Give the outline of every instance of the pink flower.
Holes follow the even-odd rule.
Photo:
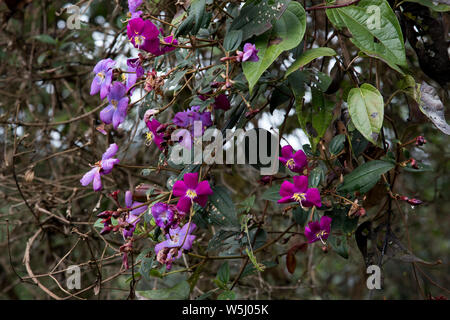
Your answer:
[[[151,21],[140,18],[135,18],[128,21],[127,30],[127,34],[129,39],[135,48],[141,49],[148,52],[152,52],[159,49],[159,30]]]
[[[161,124],[158,120],[154,119],[151,120],[146,122],[146,124],[149,130],[147,133],[146,141],[146,145],[150,145],[153,141],[162,152],[163,150],[162,144],[164,141],[164,133],[160,133],[159,134],[158,129],[161,125]]]
[[[294,172],[299,173],[303,172],[303,169],[306,167],[307,163],[307,158],[305,154],[302,150],[300,150],[294,153],[294,152],[293,148],[289,145],[285,146],[281,149],[281,155],[282,155],[279,159],[287,168]]]
[[[208,200],[208,196],[213,194],[208,181],[204,181],[198,182],[198,173],[186,173],[183,177],[183,181],[176,181],[173,187],[173,194],[180,198],[177,204],[177,209],[182,212],[189,213],[192,203],[195,202],[204,207]]]
[[[294,184],[288,181],[284,181],[281,186],[280,190],[280,194],[282,197],[282,199],[278,200],[278,203],[286,203],[295,202],[299,203],[303,207],[310,207],[314,206],[321,207],[321,199],[319,190],[316,188],[308,188],[308,177],[304,176],[294,176],[293,178]]]
[[[328,239],[329,233],[330,235],[331,223],[332,219],[330,217],[326,216],[322,216],[320,223],[316,221],[314,222],[309,222],[305,229],[304,233],[310,244],[319,240],[324,244],[324,240]]]

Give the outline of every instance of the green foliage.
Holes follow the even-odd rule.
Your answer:
[[[369,84],[364,84],[357,88],[350,89],[347,100],[350,116],[356,128],[366,139],[374,144],[376,144],[377,139],[383,123],[384,113],[384,105],[383,98],[376,88]]]
[[[259,49],[259,62],[243,62],[243,70],[249,84],[249,89],[251,93],[254,87],[263,73],[278,57],[283,51],[286,51],[296,47],[301,41],[305,32],[306,26],[306,15],[302,6],[296,2],[290,2],[286,10],[280,18],[275,23],[273,29],[258,37],[255,41],[256,48]]]
[[[401,72],[397,66],[407,66],[403,36],[400,25],[394,13],[386,0],[362,0],[357,5],[347,6],[339,8],[327,9],[326,15],[337,29],[348,28],[352,35],[351,41],[361,50],[368,55],[379,58],[387,63],[393,68]]]
[[[350,193],[356,191],[358,191],[363,194],[369,191],[380,179],[381,175],[394,168],[394,164],[390,162],[379,160],[374,160],[365,163],[361,165],[349,174],[345,176],[343,184],[339,186],[338,191],[345,193]]]

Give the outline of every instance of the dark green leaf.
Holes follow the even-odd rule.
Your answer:
[[[379,180],[382,174],[394,168],[395,166],[393,163],[385,161],[379,160],[374,160],[365,163],[358,167],[352,172],[344,177],[344,183],[338,188],[338,192],[349,193],[356,191],[358,191],[361,193],[365,193],[369,191]]]
[[[183,280],[173,287],[171,288],[153,290],[141,291],[137,291],[138,294],[150,300],[184,300],[188,298],[190,291],[190,287],[187,281]]]

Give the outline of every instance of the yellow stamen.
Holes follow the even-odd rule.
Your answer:
[[[105,74],[103,72],[99,72],[98,74],[97,72],[97,76],[101,78],[102,82],[105,78]]]
[[[304,193],[294,193],[292,197],[296,202],[301,203],[301,201],[306,200],[306,194]]]
[[[151,144],[154,137],[153,133],[151,132],[147,132],[146,135],[146,146],[149,146]]]
[[[292,158],[288,160],[286,164],[286,165],[291,171],[295,166],[295,162],[293,158]]]
[[[191,200],[197,197],[197,192],[196,194],[195,190],[189,189],[186,192],[186,196],[190,198]]]

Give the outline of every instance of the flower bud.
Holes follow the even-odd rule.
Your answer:
[[[415,138],[417,139],[416,140],[415,144],[416,146],[420,146],[424,145],[427,141],[426,140],[423,136],[419,136]]]

